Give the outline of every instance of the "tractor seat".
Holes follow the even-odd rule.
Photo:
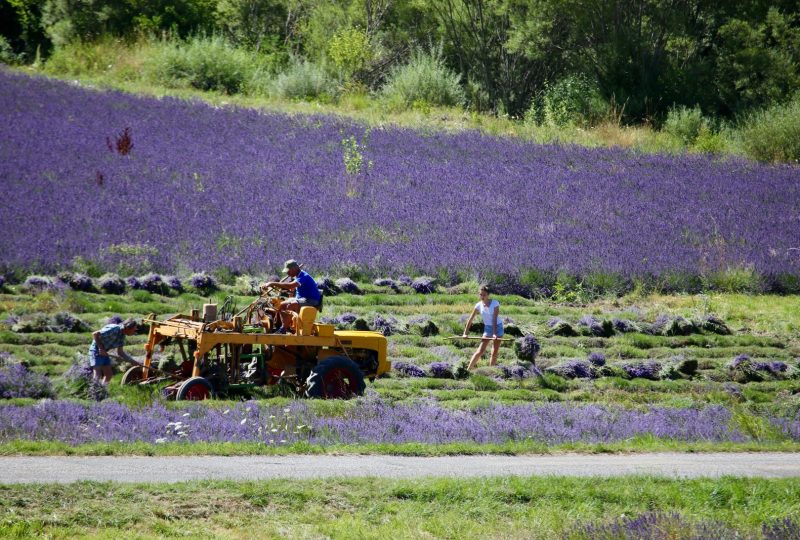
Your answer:
[[[316,320],[318,309],[310,306],[304,306],[300,308],[299,316],[295,318],[296,334],[299,335],[312,335],[315,320]]]

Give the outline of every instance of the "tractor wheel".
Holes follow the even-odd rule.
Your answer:
[[[178,401],[185,400],[198,401],[210,399],[216,396],[210,382],[202,377],[194,377],[187,380],[181,384],[177,391],[175,399]]]
[[[357,364],[350,359],[342,356],[333,356],[327,358],[312,368],[311,373],[307,380],[306,396],[327,399],[349,399],[355,396],[363,395],[366,386],[364,380],[363,374]]]
[[[143,366],[133,366],[126,371],[123,375],[121,381],[121,385],[132,385],[138,383],[144,379],[143,374]]]

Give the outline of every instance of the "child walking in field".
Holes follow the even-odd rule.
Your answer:
[[[497,364],[497,357],[501,343],[501,339],[504,334],[503,324],[499,317],[499,302],[490,298],[490,294],[488,286],[482,285],[479,290],[479,300],[468,319],[463,333],[463,337],[467,337],[470,327],[475,316],[480,313],[483,319],[484,325],[483,337],[478,348],[471,358],[468,369],[473,370],[484,353],[491,340],[492,344],[492,349],[490,361],[490,365],[493,366]]]

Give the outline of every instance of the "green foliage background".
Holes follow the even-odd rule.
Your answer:
[[[192,88],[303,99],[333,99],[337,96],[374,94],[388,99],[389,105],[424,110],[430,106],[462,105],[475,113],[488,112],[552,128],[597,126],[606,123],[664,127],[681,144],[703,151],[718,151],[725,144],[719,134],[732,125],[742,127],[764,121],[773,147],[756,149],[745,139],[736,144],[759,159],[797,160],[800,156],[787,137],[798,128],[796,89],[800,86],[800,8],[796,1],[739,0],[712,2],[701,0],[399,0],[0,0],[0,60],[7,63],[39,63],[67,48],[117,39],[126,44],[161,43],[173,47],[172,62],[198,67],[198,80],[187,79]],[[171,68],[169,62],[160,66],[160,81]]]

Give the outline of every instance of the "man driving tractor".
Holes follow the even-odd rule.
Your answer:
[[[290,312],[299,313],[301,307],[308,306],[319,309],[321,302],[321,295],[316,282],[311,275],[304,271],[295,260],[291,259],[285,262],[283,272],[293,279],[292,281],[268,282],[262,285],[262,289],[275,288],[290,291],[295,290],[295,297],[281,302],[279,308],[282,324],[282,331],[286,333],[291,326],[292,316]]]

